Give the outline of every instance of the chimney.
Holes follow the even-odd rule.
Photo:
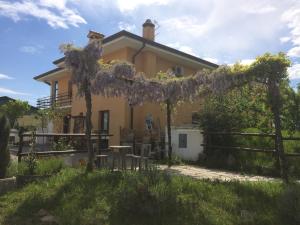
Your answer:
[[[147,19],[143,25],[143,38],[153,41],[155,40],[155,24],[150,20],[152,19]]]
[[[104,37],[104,35],[100,33],[93,31],[90,30],[87,36],[89,39],[89,43],[90,43],[95,40],[102,40]]]

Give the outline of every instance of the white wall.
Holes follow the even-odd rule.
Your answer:
[[[199,154],[203,152],[203,146],[200,145],[203,143],[203,134],[202,136],[201,131],[198,127],[194,127],[193,126],[189,127],[172,127],[171,131],[172,143],[173,154],[176,155],[184,160],[193,161],[197,161],[199,157]],[[187,134],[187,148],[179,148],[179,134]],[[166,144],[167,142],[167,131],[166,133]]]

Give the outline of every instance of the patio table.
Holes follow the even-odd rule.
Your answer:
[[[109,148],[112,152],[112,158],[113,156],[112,163],[112,170],[114,170],[115,162],[116,158],[118,161],[118,167],[120,170],[120,163],[121,165],[121,169],[124,170],[122,169],[126,170],[126,155],[128,152],[132,147],[133,146],[109,146]]]

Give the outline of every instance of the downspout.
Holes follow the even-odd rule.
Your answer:
[[[146,45],[145,41],[143,41],[142,47],[139,49],[138,50],[132,57],[132,64],[135,64],[135,60],[136,58],[141,52],[145,47]],[[133,129],[133,120],[134,110],[132,106],[130,106],[130,129]]]

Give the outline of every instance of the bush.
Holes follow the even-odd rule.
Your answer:
[[[72,148],[72,147],[65,138],[59,138],[58,141],[53,143],[52,148],[53,151],[64,151]]]
[[[8,147],[9,138],[10,132],[10,127],[9,122],[6,116],[0,114],[0,178],[4,178],[5,177],[7,168],[9,164],[10,158],[10,153]]]
[[[15,161],[10,161],[9,165],[6,172],[6,177],[12,177],[17,175],[18,173],[18,162],[14,160]]]
[[[31,170],[30,172],[30,167],[28,167],[28,163],[25,162],[27,161],[24,161],[18,164],[18,175],[49,175],[57,173],[62,169],[65,167],[63,160],[58,158],[47,158],[49,159],[44,159],[36,160],[36,165],[33,174]]]

